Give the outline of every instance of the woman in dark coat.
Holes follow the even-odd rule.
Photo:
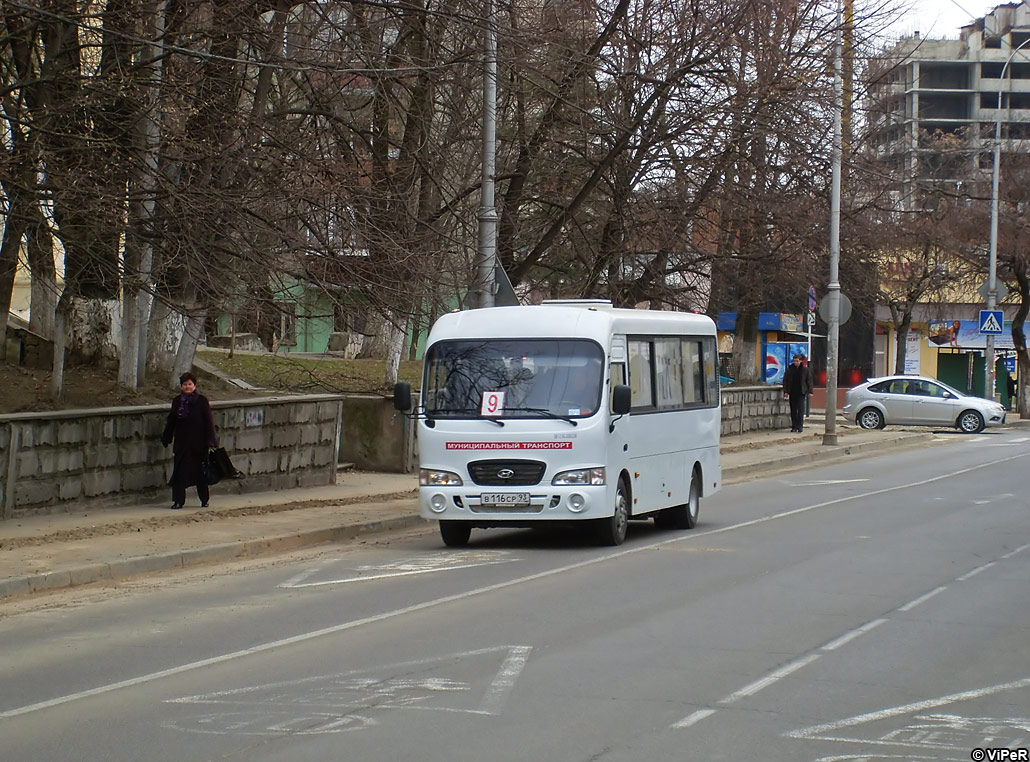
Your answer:
[[[181,394],[173,400],[161,440],[164,447],[173,442],[174,466],[170,482],[173,500],[172,509],[183,509],[187,487],[195,485],[203,508],[209,505],[209,488],[202,478],[201,465],[210,448],[217,447],[214,424],[209,400],[196,391],[196,377],[188,371],[180,377]]]

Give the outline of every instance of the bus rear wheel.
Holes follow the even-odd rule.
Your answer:
[[[690,529],[696,526],[699,517],[700,501],[700,495],[699,476],[696,468],[692,474],[688,492],[688,502],[665,509],[655,515],[655,526],[661,529]]]
[[[467,522],[444,520],[440,520],[439,527],[441,536],[445,545],[449,547],[463,547],[467,545],[469,541],[471,533],[471,527]]]
[[[596,529],[599,543],[604,545],[615,546],[621,545],[624,541],[627,533],[629,517],[629,492],[625,480],[620,477],[616,491],[613,513],[611,517],[597,520]]]

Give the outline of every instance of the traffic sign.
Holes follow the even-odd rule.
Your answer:
[[[806,321],[808,326],[810,327],[814,326],[816,321],[814,312],[808,312],[806,315]]]
[[[996,299],[1000,301],[1005,299],[1009,292],[1003,281],[996,280]],[[988,297],[989,291],[987,281],[978,288],[978,292],[982,298],[986,301]]]
[[[817,306],[816,299],[816,290],[814,285],[809,287],[808,292],[808,312],[814,312]]]
[[[841,326],[846,323],[850,317],[852,310],[852,304],[850,299],[845,294],[839,293],[839,318],[838,322]],[[818,311],[820,316],[824,322],[829,323],[831,315],[829,294],[820,299]]]
[[[1003,332],[1003,323],[1004,325],[1003,312],[1000,310],[979,310],[979,333],[982,335],[1001,335]]]

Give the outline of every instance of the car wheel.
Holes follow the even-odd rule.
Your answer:
[[[617,546],[623,543],[627,533],[629,517],[629,493],[624,479],[620,478],[617,486],[613,513],[611,517],[598,520],[596,525],[597,537],[600,544],[612,546]]]
[[[984,418],[979,412],[972,410],[967,410],[960,415],[957,422],[958,428],[965,433],[973,434],[981,432],[985,426]]]
[[[699,477],[696,468],[692,474],[688,492],[688,499],[687,503],[668,508],[655,515],[655,526],[661,529],[690,529],[697,525],[700,503],[700,496]]]
[[[471,533],[471,527],[468,523],[461,521],[457,521],[441,520],[439,524],[440,533],[445,545],[449,547],[463,547],[467,545],[469,541]]]
[[[857,419],[859,426],[864,429],[878,429],[882,428],[886,425],[882,413],[878,410],[874,408],[865,408],[858,414]]]

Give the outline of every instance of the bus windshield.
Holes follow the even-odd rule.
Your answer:
[[[425,414],[431,418],[477,418],[483,416],[503,418],[575,418],[593,415],[599,408],[603,379],[603,350],[594,341],[582,339],[466,339],[443,341],[433,345],[426,356],[426,382],[423,391]]]

